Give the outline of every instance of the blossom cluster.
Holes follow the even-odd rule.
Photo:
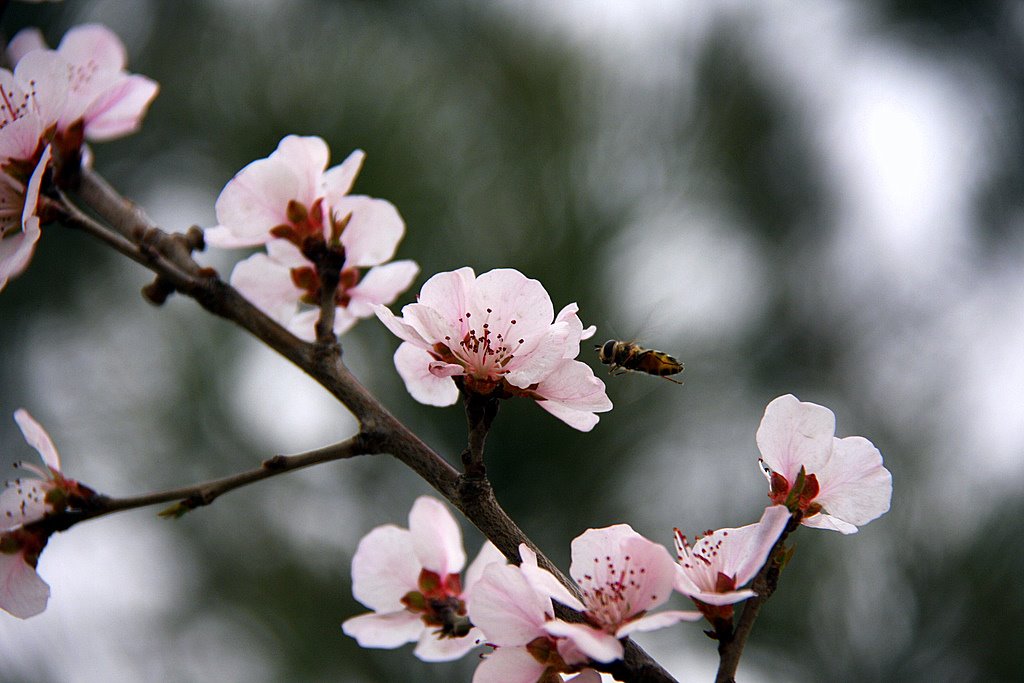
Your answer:
[[[374,612],[347,619],[342,629],[365,647],[392,648],[417,640],[416,655],[426,661],[458,658],[480,644],[493,648],[479,663],[473,683],[534,683],[551,680],[558,674],[580,674],[580,681],[597,680],[596,669],[624,657],[623,637],[705,617],[715,629],[732,624],[734,605],[758,594],[749,585],[766,563],[779,562],[780,539],[795,523],[849,533],[887,511],[891,494],[891,478],[875,448],[863,437],[834,438],[834,415],[826,408],[785,395],[769,403],[757,435],[762,467],[770,477],[769,504],[756,524],[705,532],[692,542],[675,529],[676,557],[624,524],[584,531],[571,545],[572,591],[539,565],[536,553],[524,544],[519,547],[518,564],[507,564],[488,541],[462,581],[458,573],[466,562],[458,526],[441,502],[421,496],[412,508],[409,530],[387,525],[372,530],[359,545],[352,561],[353,595]],[[692,601],[697,610],[658,610],[675,591]],[[568,620],[556,615],[555,602],[579,614],[581,620]]]
[[[69,164],[81,162],[83,141],[103,142],[136,132],[159,86],[147,77],[126,72],[127,53],[120,39],[103,25],[87,24],[68,30],[56,49],[49,49],[38,29],[24,29],[13,37],[5,53],[14,70],[0,69],[0,240],[0,290],[26,269],[41,234],[40,197],[43,180],[52,163]]]

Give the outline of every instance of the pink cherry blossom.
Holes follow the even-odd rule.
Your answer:
[[[373,315],[373,305],[392,303],[411,283],[418,273],[418,266],[408,259],[389,263],[405,231],[404,223],[394,206],[385,200],[348,194],[366,155],[358,149],[339,165],[325,171],[330,153],[322,138],[286,136],[270,156],[250,163],[226,185],[215,205],[219,225],[205,231],[206,242],[217,247],[266,246],[266,253],[257,253],[235,266],[230,283],[258,307],[301,338],[312,341],[319,310],[322,277],[329,271],[338,277],[334,330],[339,335],[351,328],[358,319]]]
[[[835,438],[835,416],[829,409],[812,403],[801,402],[791,394],[773,400],[767,407],[755,437],[761,454],[760,464],[770,484],[770,499],[803,513],[802,524],[812,527],[836,530],[846,534],[855,533],[858,527],[882,515],[889,509],[892,490],[891,473],[883,466],[882,456],[870,441],[862,437]],[[800,490],[793,490],[801,480]]]
[[[14,417],[26,440],[41,455],[45,468],[29,463],[20,463],[21,467],[37,475],[40,478],[20,478],[7,483],[0,497],[0,607],[15,616],[25,618],[36,615],[45,609],[49,595],[49,586],[34,572],[39,556],[46,544],[49,533],[25,527],[52,514],[63,511],[73,502],[87,500],[96,494],[90,489],[65,477],[61,471],[59,456],[50,436],[24,409],[15,411]]]
[[[624,650],[620,639],[633,633],[655,630],[683,621],[697,621],[703,616],[697,611],[666,611],[650,614],[650,610],[662,604],[670,597],[677,566],[665,548],[641,536],[626,524],[599,529],[589,529],[572,542],[570,574],[582,590],[586,624],[553,621],[545,625],[547,634],[569,639],[585,654],[595,661],[607,663],[622,658]]]
[[[571,640],[550,635],[545,627],[555,619],[552,598],[577,610],[584,610],[583,606],[552,574],[538,567],[536,555],[523,543],[520,547],[521,566],[492,563],[484,569],[482,577],[473,587],[469,609],[470,620],[479,628],[494,651],[483,658],[474,675],[473,683],[535,683],[546,675],[577,672],[588,659]]]
[[[50,51],[37,28],[24,29],[14,36],[8,48],[8,57],[20,67],[22,61],[37,52],[56,53],[64,63],[63,79],[67,87],[67,99],[57,122],[57,134],[63,138],[63,146],[78,148],[82,136],[91,141],[107,141],[135,132],[160,87],[148,77],[126,72],[127,52],[119,38],[106,27],[98,24],[88,24],[74,27],[66,33],[55,51]],[[75,132],[80,125],[82,132]]]
[[[442,407],[457,402],[460,390],[493,397],[523,396],[536,400],[541,407],[578,430],[589,431],[598,421],[597,413],[612,409],[603,384],[586,364],[574,360],[579,353],[580,341],[593,335],[595,327],[584,329],[575,303],[567,305],[556,315],[544,286],[513,269],[496,269],[477,276],[471,268],[465,267],[455,271],[436,274],[424,284],[417,302],[403,307],[401,319],[383,305],[373,308],[383,323],[403,341],[395,355],[396,366],[411,395],[419,402]]]
[[[790,512],[785,506],[774,505],[767,508],[758,523],[736,528],[725,528],[699,536],[693,547],[677,528],[675,532],[678,562],[674,585],[676,590],[692,599],[706,616],[714,622],[715,617],[732,618],[732,605],[757,594],[751,589],[738,589],[747,584],[761,569],[790,518]]]
[[[14,72],[0,68],[0,165],[6,173],[24,181],[37,162],[53,134],[57,122],[66,105],[68,94],[66,75],[66,62],[52,51],[36,51],[19,62]]]
[[[460,575],[466,559],[459,526],[446,507],[434,498],[424,496],[417,499],[410,512],[408,529],[387,525],[377,527],[360,541],[352,563],[353,596],[374,611],[344,621],[343,631],[365,647],[392,649],[409,642],[418,642],[413,654],[425,661],[447,661],[461,657],[478,644],[483,635],[471,625],[467,615],[468,594],[489,563],[505,561],[499,551],[488,541],[466,572],[465,589]]]
[[[51,158],[51,148],[46,146],[26,186],[22,186],[17,180],[7,173],[0,173],[0,292],[4,289],[9,281],[23,272],[27,268],[41,234],[40,219],[38,212],[39,197],[42,181]]]

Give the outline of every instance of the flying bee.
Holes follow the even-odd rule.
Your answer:
[[[683,383],[670,377],[683,371],[684,367],[683,363],[666,353],[651,349],[645,349],[632,342],[609,340],[602,345],[595,347],[601,362],[610,366],[610,374],[621,374],[628,371],[642,372],[660,377],[677,384]]]

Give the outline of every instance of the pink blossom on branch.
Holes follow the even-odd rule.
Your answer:
[[[147,77],[126,72],[127,52],[119,37],[106,27],[98,24],[87,24],[74,27],[65,34],[56,50],[50,50],[37,28],[24,29],[14,36],[7,50],[8,59],[19,66],[25,57],[39,51],[54,53],[64,61],[64,81],[67,86],[67,99],[57,121],[57,133],[62,139],[62,150],[79,147],[83,136],[90,141],[106,141],[136,132],[150,104],[159,90],[158,84]]]
[[[587,677],[571,679],[576,681],[600,680],[592,670],[584,668],[588,658],[571,640],[549,634],[546,627],[555,620],[552,598],[581,612],[585,608],[552,574],[538,567],[536,555],[523,543],[520,547],[521,566],[492,563],[485,568],[482,577],[473,587],[469,610],[470,619],[484,634],[487,644],[496,649],[483,658],[473,677],[473,683],[535,683],[541,680],[554,680],[554,674],[568,674],[582,671]]]
[[[14,416],[26,440],[43,458],[44,467],[22,462],[21,467],[39,476],[9,481],[0,496],[0,608],[19,618],[27,618],[44,611],[49,597],[49,587],[35,571],[39,556],[47,542],[48,534],[25,527],[95,496],[93,490],[63,476],[57,451],[48,433],[24,409],[18,409]]]
[[[774,502],[802,512],[802,525],[835,530],[845,534],[855,533],[858,527],[888,512],[892,491],[891,473],[883,466],[882,456],[869,440],[859,436],[835,438],[835,415],[827,408],[810,402],[801,402],[791,394],[774,399],[767,407],[755,437],[761,454],[760,464],[770,484],[769,498]]]
[[[627,525],[621,524],[601,529],[590,529],[572,541],[570,574],[582,591],[586,623],[581,624],[556,621],[545,624],[545,631],[550,635],[569,639],[582,652],[595,661],[606,663],[622,658],[624,649],[620,639],[636,632],[652,631],[684,621],[696,621],[702,618],[701,612],[675,610],[649,613],[670,598],[677,566],[665,548],[643,537]]]
[[[386,525],[375,528],[360,541],[352,563],[353,596],[374,611],[348,619],[342,625],[344,633],[356,639],[362,647],[393,649],[409,642],[418,642],[414,654],[423,661],[447,661],[461,657],[478,644],[482,636],[472,625],[467,616],[468,595],[488,564],[505,560],[493,545],[487,542],[467,571],[464,583],[460,575],[466,559],[459,526],[446,507],[434,498],[423,496],[416,500],[409,515],[409,529]]]
[[[767,508],[758,523],[736,528],[723,528],[698,537],[692,546],[678,528],[674,531],[678,562],[674,585],[676,590],[694,600],[701,612],[714,623],[716,618],[732,619],[731,605],[756,595],[752,589],[740,589],[755,577],[766,562],[772,549],[792,516],[786,506],[772,505]]]
[[[598,421],[597,413],[612,409],[603,383],[586,364],[575,360],[580,350],[580,341],[593,335],[595,327],[584,329],[575,303],[567,305],[555,316],[552,301],[541,284],[513,269],[496,269],[477,276],[471,268],[465,267],[455,271],[436,274],[423,285],[417,302],[403,307],[401,319],[383,305],[373,308],[383,323],[403,341],[395,355],[395,365],[412,397],[424,404],[439,406],[453,405],[458,399],[460,390],[477,394],[502,398],[521,396],[535,399],[541,407],[573,427],[588,432]]]
[[[330,153],[322,138],[286,136],[270,156],[250,163],[226,185],[215,204],[219,225],[204,231],[207,243],[226,248],[266,245],[266,253],[257,253],[235,266],[230,282],[250,301],[302,339],[313,340],[323,279],[328,273],[338,278],[334,327],[335,334],[343,334],[359,319],[372,315],[374,305],[390,303],[412,283],[419,267],[409,259],[387,263],[393,256],[406,228],[395,206],[384,200],[348,194],[366,155],[358,149],[341,164],[325,171]]]

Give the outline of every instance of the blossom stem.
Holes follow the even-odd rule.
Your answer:
[[[768,558],[751,583],[751,587],[757,594],[746,600],[741,614],[735,627],[724,629],[716,627],[715,634],[719,642],[720,665],[715,679],[716,683],[735,683],[735,676],[745,645],[762,606],[772,595],[777,588],[785,551],[785,540],[800,524],[801,515],[797,513],[790,520],[769,554]]]
[[[538,563],[573,591],[576,585],[546,558],[499,505],[485,477],[465,477],[396,418],[356,378],[345,365],[339,353],[322,353],[323,346],[301,341],[257,308],[213,271],[194,262],[183,236],[163,233],[135,204],[121,196],[93,169],[83,168],[76,193],[110,228],[78,209],[66,196],[60,195],[62,221],[95,237],[156,274],[166,286],[193,299],[206,310],[240,326],[308,374],[351,411],[360,424],[360,438],[368,453],[389,453],[419,475],[466,516],[509,560],[518,561],[518,544],[525,543],[538,554]],[[671,683],[675,680],[636,644],[627,639],[625,659],[616,664],[616,677],[627,683],[646,681]],[[482,464],[484,428],[476,446]],[[240,485],[268,476],[261,473],[246,481]],[[183,500],[177,496],[150,503]]]
[[[499,408],[499,399],[490,396],[486,397],[472,392],[464,392],[464,402],[469,428],[468,445],[461,455],[465,473],[469,477],[484,478],[486,474],[484,459],[484,448],[487,435]]]

